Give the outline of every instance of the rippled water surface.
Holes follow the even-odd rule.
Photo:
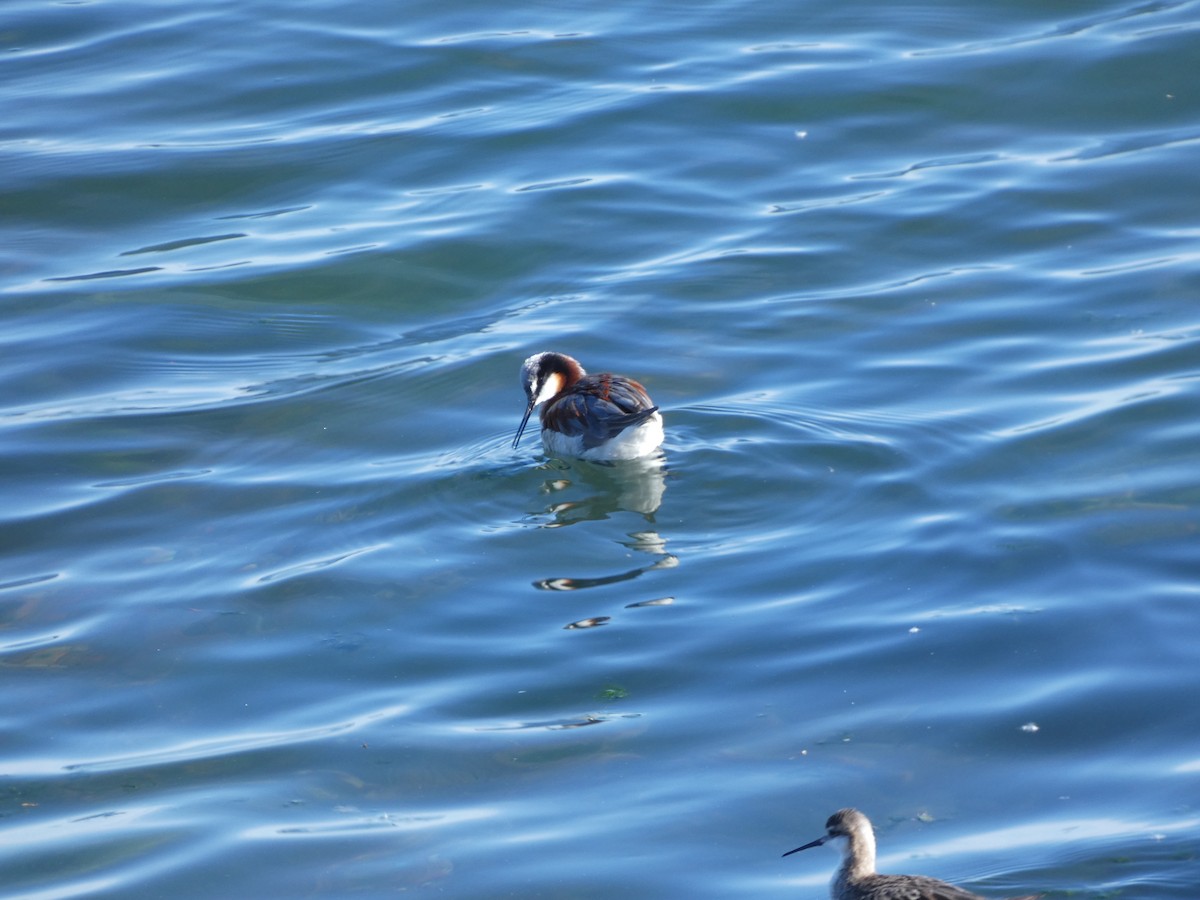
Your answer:
[[[0,663],[5,689],[0,767],[0,893],[11,898],[449,897],[626,898],[824,897],[836,858],[817,850],[780,860],[849,804],[875,819],[884,870],[925,872],[991,895],[1194,900],[1200,879],[1200,117],[1200,2],[570,4],[9,2],[0,20],[0,345]],[[660,464],[607,466],[544,458],[531,431],[515,452],[521,359],[548,348],[640,379],[664,411],[668,436]]]

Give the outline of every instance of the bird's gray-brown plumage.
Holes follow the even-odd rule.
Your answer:
[[[847,808],[838,811],[828,819],[824,836],[787,852],[784,856],[834,840],[843,841],[843,861],[831,885],[831,900],[987,900],[982,896],[934,878],[916,875],[889,875],[877,873],[875,869],[876,849],[873,828],[868,818],[857,809]],[[1009,900],[1039,900],[1040,895],[1024,895]]]

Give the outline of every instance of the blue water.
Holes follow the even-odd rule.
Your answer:
[[[484,4],[12,2],[0,17],[0,548],[0,671],[5,683],[0,750],[0,895],[6,898],[499,897],[543,898],[824,897],[836,858],[817,849],[781,860],[841,806],[859,806],[876,822],[882,870],[929,873],[989,895],[1194,900],[1200,879],[1200,149],[1200,3],[938,3]],[[521,359],[548,348],[641,380],[665,413],[663,465],[606,467],[544,458],[531,431],[515,452]]]

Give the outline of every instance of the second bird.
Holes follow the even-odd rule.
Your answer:
[[[886,875],[875,872],[876,847],[872,825],[867,817],[857,809],[847,808],[838,811],[826,821],[826,835],[782,855],[785,856],[833,841],[843,853],[843,862],[834,877],[831,887],[832,900],[987,900],[982,896],[934,878],[916,875]],[[1025,895],[1010,900],[1039,900],[1040,895]]]

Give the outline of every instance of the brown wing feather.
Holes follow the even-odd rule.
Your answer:
[[[552,399],[542,410],[542,425],[570,436],[582,436],[584,448],[592,448],[614,437],[627,428],[638,424],[653,415],[657,410],[640,384],[630,379],[616,378],[607,374],[585,376]]]

